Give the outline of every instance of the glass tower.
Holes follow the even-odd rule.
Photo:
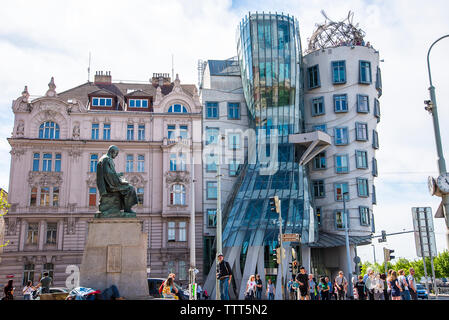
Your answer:
[[[273,250],[278,243],[279,227],[278,213],[270,211],[269,198],[276,195],[280,198],[284,233],[299,233],[303,244],[315,241],[317,230],[312,207],[306,167],[298,165],[298,152],[293,144],[288,143],[288,134],[303,133],[304,123],[301,45],[297,20],[293,17],[281,14],[261,13],[250,14],[241,21],[237,31],[237,49],[244,94],[248,109],[250,128],[254,133],[254,141],[248,141],[248,147],[255,145],[254,155],[248,154],[248,159],[241,171],[241,180],[235,185],[236,191],[225,206],[223,221],[223,248],[238,247],[240,252],[236,266],[240,266],[238,272],[242,272],[243,282],[246,274],[255,271],[255,266],[248,267],[246,262],[249,249],[258,247],[257,254],[251,255],[251,259],[257,258],[257,272],[263,274],[262,268],[274,268],[272,257]]]

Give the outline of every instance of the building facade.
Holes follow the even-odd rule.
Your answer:
[[[189,224],[192,207],[192,182],[195,189],[196,238],[197,268],[202,269],[202,221],[201,106],[196,85],[181,85],[178,77],[172,82],[168,74],[153,74],[153,78],[147,83],[114,83],[109,72],[98,72],[95,76],[95,80],[57,94],[53,78],[45,95],[31,101],[26,87],[21,97],[13,101],[14,123],[14,132],[8,140],[11,146],[11,165],[9,191],[10,212],[5,217],[6,226],[5,239],[11,241],[1,256],[0,276],[13,275],[18,287],[28,279],[37,282],[44,271],[49,271],[53,277],[55,286],[65,286],[67,265],[80,265],[87,235],[87,221],[93,217],[98,208],[99,196],[96,186],[96,165],[102,154],[106,153],[110,145],[117,145],[121,151],[115,161],[116,172],[124,172],[124,178],[136,187],[139,203],[135,208],[137,218],[143,220],[143,232],[148,233],[148,265],[149,277],[166,277],[169,272],[175,272],[180,283],[186,285],[188,280],[189,258]],[[196,169],[192,178],[192,154]]]

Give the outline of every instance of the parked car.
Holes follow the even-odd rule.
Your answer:
[[[61,297],[64,296],[69,293],[69,289],[61,287],[50,287],[49,292],[49,294],[58,294],[52,296],[55,297],[59,294]],[[37,289],[37,293],[33,294],[32,296],[32,300],[41,300],[40,296],[41,294],[42,289],[41,287]]]
[[[149,295],[155,298],[162,298],[162,296],[163,295],[159,294],[159,289],[161,285],[166,279],[162,278],[149,278],[147,279],[148,283]]]
[[[421,284],[416,284],[417,293],[418,297],[418,299],[428,299],[428,293],[426,289],[425,285]]]

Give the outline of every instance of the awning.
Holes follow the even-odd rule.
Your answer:
[[[324,232],[319,232],[318,241],[312,243],[306,244],[308,247],[317,248],[323,248],[334,247],[345,246],[346,244],[345,236],[342,235],[332,234]],[[349,241],[350,245],[358,245],[356,246],[371,244],[371,235],[367,236],[349,236]]]

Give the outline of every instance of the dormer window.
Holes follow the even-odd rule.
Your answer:
[[[112,98],[105,98],[97,97],[93,97],[92,100],[92,106],[103,106],[108,107],[112,106]]]
[[[187,113],[187,110],[185,106],[180,104],[174,104],[170,106],[168,110],[169,113]]]
[[[147,108],[148,106],[148,99],[129,99],[129,104],[128,102],[129,107],[136,108]]]

